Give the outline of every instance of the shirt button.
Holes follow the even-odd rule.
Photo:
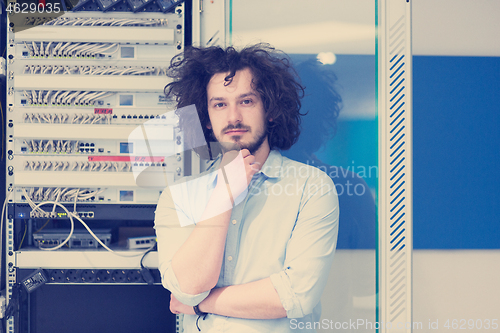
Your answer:
[[[228,261],[232,261],[233,259],[233,257],[231,256],[229,256],[227,257]]]
[[[236,220],[232,220],[232,224],[234,225],[238,222]]]

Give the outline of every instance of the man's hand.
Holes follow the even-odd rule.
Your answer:
[[[249,149],[243,149],[239,152],[234,150],[226,152],[223,157],[220,166],[217,186],[225,184],[229,186],[233,200],[234,200],[248,189],[248,187],[253,176],[256,172],[260,170],[260,166],[255,163],[255,156],[251,155]]]
[[[191,306],[186,305],[177,300],[173,294],[171,294],[170,307],[170,311],[174,314],[185,314],[194,315],[195,313],[193,307]]]

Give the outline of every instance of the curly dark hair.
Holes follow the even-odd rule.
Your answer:
[[[232,47],[224,49],[217,46],[205,48],[189,47],[171,60],[168,75],[175,80],[165,87],[164,91],[167,96],[175,96],[178,109],[195,104],[206,141],[210,142],[215,140],[211,129],[206,127],[210,120],[208,112],[207,97],[207,85],[214,74],[223,73],[229,73],[225,78],[226,84],[230,84],[237,71],[247,68],[251,70],[253,77],[252,83],[253,87],[260,95],[268,119],[267,128],[267,135],[269,143],[271,149],[287,150],[297,141],[300,133],[301,115],[300,111],[301,105],[300,99],[304,96],[304,87],[299,83],[299,79],[287,55],[266,44],[258,44],[246,47],[239,51]],[[190,137],[194,137],[194,133],[190,133],[191,126],[189,119],[184,119],[180,113],[179,127],[185,134],[185,140],[189,143]]]

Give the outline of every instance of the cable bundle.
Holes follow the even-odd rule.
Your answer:
[[[64,75],[158,75],[167,75],[167,68],[165,67],[131,66],[126,67],[110,66],[84,66],[52,65],[37,65],[34,64],[30,65],[26,65],[24,69],[24,74],[42,74],[51,75],[55,74]]]
[[[33,41],[31,42],[23,42],[31,57],[42,57],[47,58],[51,57],[58,58],[95,58],[113,54],[117,52],[119,48],[119,43],[102,43],[80,42],[37,42]]]
[[[24,196],[32,208],[35,206],[34,202],[45,201],[68,202],[77,201],[86,201],[95,197],[104,191],[106,189],[101,189],[93,190],[89,189],[69,188],[62,188],[58,187],[54,188],[48,188],[40,187],[38,188],[34,187],[27,190],[24,187],[22,190]]]
[[[25,91],[22,92],[31,105],[46,105],[83,106],[95,105],[97,101],[111,96],[115,94],[115,92],[78,91],[50,90],[49,91],[43,90],[37,90]]]
[[[119,18],[76,18],[61,17],[51,20],[45,21],[42,25],[63,26],[164,26],[168,24],[168,19],[141,19]],[[30,25],[35,22],[35,18],[27,18],[25,25]]]

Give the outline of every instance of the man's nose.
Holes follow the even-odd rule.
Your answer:
[[[238,107],[237,105],[230,105],[228,109],[228,121],[229,123],[234,125],[235,124],[242,122],[242,116],[241,111]]]

